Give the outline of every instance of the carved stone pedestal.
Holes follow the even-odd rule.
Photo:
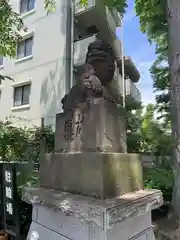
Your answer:
[[[109,152],[127,152],[126,135],[125,116],[125,112],[123,108],[119,108],[112,102],[106,99],[102,98],[89,98],[83,103],[78,103],[75,108],[64,113],[57,114],[56,117],[55,149],[55,152]]]
[[[26,189],[24,193],[24,200],[33,203],[33,219],[28,236],[27,240],[124,240],[128,240],[132,239],[143,240],[154,240],[154,236],[151,225],[151,211],[162,204],[162,195],[160,191],[156,190],[142,190],[143,184],[141,162],[138,154],[127,154],[126,131],[126,115],[124,109],[117,106],[116,98],[121,98],[116,90],[111,91],[106,87],[114,85],[110,83],[113,79],[115,68],[115,59],[112,48],[102,40],[89,45],[86,61],[89,65],[80,82],[73,86],[70,91],[62,100],[63,108],[64,112],[56,115],[55,149],[55,153],[45,155],[40,164],[40,189]]]
[[[40,170],[40,186],[56,190],[66,191],[70,193],[80,194],[80,195],[93,197],[102,199],[114,197],[121,195],[128,192],[132,192],[143,188],[143,183],[142,168],[141,164],[140,155],[138,154],[112,153],[108,152],[104,153],[92,152],[85,152],[81,153],[65,153],[45,154],[45,156],[41,163]]]
[[[38,189],[27,189],[24,193],[24,200],[33,203],[33,218],[27,240],[108,240],[128,240],[132,239],[143,240],[154,240],[154,234],[151,225],[151,210],[152,210],[158,207],[162,204],[162,195],[160,191],[156,190],[142,190],[132,193],[125,194],[117,198],[102,200],[96,200],[92,198],[87,198],[77,195],[60,192],[49,189],[40,188]]]

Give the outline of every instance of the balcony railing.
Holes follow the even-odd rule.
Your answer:
[[[85,63],[85,59],[88,47],[90,43],[98,39],[103,39],[109,42],[114,49],[115,53],[116,53],[117,57],[121,55],[121,42],[119,40],[115,40],[111,42],[112,41],[108,39],[108,35],[106,40],[101,35],[100,33],[96,33],[98,34],[91,35],[88,37],[83,38],[78,41],[74,42],[74,66],[79,66],[84,64]]]
[[[126,102],[127,104],[136,103],[140,103],[141,101],[141,94],[139,90],[136,86],[135,83],[133,83],[130,79],[126,79],[125,82],[125,86],[126,98]],[[121,94],[123,95],[123,86],[122,77],[119,75],[117,75],[117,76],[119,80],[119,85]]]
[[[130,99],[137,103],[140,103],[141,101],[141,94],[139,90],[136,86],[135,83],[133,83],[130,79],[126,79],[125,81],[126,85],[126,96],[129,97],[130,97]]]
[[[79,4],[79,0],[75,0],[75,15],[78,21],[80,21],[85,27],[89,27],[91,25],[95,25],[101,32],[103,31],[107,33],[108,31],[113,33],[115,36],[116,32],[116,28],[119,24],[117,22],[116,13],[115,15],[115,10],[111,10],[107,7],[104,6],[101,1],[97,0],[88,0],[88,2],[87,6],[80,6]]]
[[[85,59],[87,51],[89,44],[96,40],[97,39],[97,35],[92,35],[88,37],[87,37],[75,42],[74,45],[74,66],[80,66],[84,64],[85,63]]]

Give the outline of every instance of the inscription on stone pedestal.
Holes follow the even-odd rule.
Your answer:
[[[78,108],[74,113],[74,114],[67,116],[69,117],[65,120],[64,127],[64,140],[67,141],[72,141],[76,139],[77,137],[81,137],[82,129],[82,125],[84,121],[84,117],[81,112],[80,112]]]
[[[81,113],[77,113],[75,116],[75,136],[77,137],[81,136],[82,130],[82,125],[84,121],[84,117]]]
[[[56,151],[60,152],[73,151],[77,152],[82,151],[103,151],[126,152],[126,142],[125,135],[126,137],[124,118],[124,112],[117,108],[115,104],[105,99],[97,98],[79,105],[74,109],[65,113],[58,115],[56,123]]]
[[[73,130],[73,114],[71,117],[66,120],[65,119],[64,128],[64,138],[66,141],[73,140],[74,133]]]

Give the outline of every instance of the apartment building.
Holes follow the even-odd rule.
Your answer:
[[[20,14],[27,28],[27,32],[22,32],[22,39],[17,48],[17,54],[16,59],[10,59],[0,56],[0,73],[12,77],[14,81],[7,80],[2,83],[0,87],[0,120],[5,120],[8,116],[17,125],[39,125],[43,116],[45,120],[45,124],[55,124],[55,115],[62,111],[61,100],[64,95],[78,79],[85,61],[85,56],[89,43],[97,39],[103,39],[109,42],[115,50],[118,61],[115,77],[121,86],[122,85],[121,72],[121,43],[116,37],[116,28],[120,22],[119,17],[115,9],[109,9],[102,4],[100,0],[88,0],[88,7],[80,7],[77,0],[60,0],[56,2],[56,12],[48,14],[44,8],[44,0],[11,0],[12,8]],[[141,95],[135,84],[139,79],[139,74],[132,62],[130,58],[125,58],[126,96],[127,104],[133,104],[141,101]]]

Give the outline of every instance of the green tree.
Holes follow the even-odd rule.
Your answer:
[[[127,109],[126,115],[127,137],[127,149],[129,153],[136,153],[141,152],[141,140],[142,142],[141,132],[142,116],[142,112],[143,108],[142,106],[135,110]]]
[[[142,107],[133,111],[129,110],[127,112],[127,140],[128,152],[150,153],[159,156],[167,156],[171,155],[172,147],[170,122],[159,121],[158,116],[156,118],[155,113],[158,114],[157,105],[149,104],[145,107]]]
[[[168,122],[170,119],[170,79],[169,68],[167,58],[167,50],[163,49],[161,49],[157,47],[158,49],[156,50],[157,58],[155,62],[153,64],[150,70],[152,77],[154,81],[153,85],[154,89],[154,92],[156,93],[157,111],[162,115],[158,118],[163,120]]]
[[[14,125],[9,121],[4,122],[0,121],[0,158],[4,161],[20,161],[20,162],[24,161],[36,163],[39,163],[40,155],[40,145],[42,138],[46,144],[46,148],[47,152],[52,152],[54,148],[54,134],[51,128],[47,127],[43,129],[38,127],[35,127],[32,129],[24,127],[24,128],[12,126]]]
[[[159,121],[155,115],[156,111],[156,107],[152,104],[148,104],[145,109],[145,111],[142,117],[141,132],[142,141],[142,145],[141,148],[142,148],[144,152],[148,152],[153,153],[158,156],[167,156],[171,155],[172,144],[171,143],[171,134],[170,125],[166,124],[166,129],[164,124],[163,123]]]
[[[168,30],[167,18],[166,1],[150,0],[152,1],[146,0],[135,0],[135,4],[136,12],[140,20],[140,24],[142,32],[146,33],[150,42],[156,42],[156,51],[157,59],[152,66],[150,70],[154,81],[154,89],[157,95],[156,97],[158,112],[161,113],[161,117],[168,121],[170,116],[170,98],[169,94],[170,86],[169,76],[168,55],[168,42],[167,38]]]
[[[147,34],[148,37],[150,42],[154,41],[154,42],[158,44],[158,46],[163,46],[165,42],[167,47],[167,32],[168,30],[166,12],[166,1],[152,0],[151,1],[147,0],[135,0],[135,4],[136,12],[139,18],[141,27],[141,31]]]
[[[178,217],[180,218],[180,189],[179,185],[180,173],[180,145],[179,147],[180,139],[180,103],[179,99],[180,85],[179,58],[180,46],[179,42],[180,42],[179,36],[180,30],[180,21],[179,17],[180,11],[180,2],[176,0],[174,1],[169,0],[165,1],[151,0],[135,0],[136,4],[136,10],[137,14],[140,18],[141,30],[146,33],[150,41],[154,41],[156,44],[156,50],[158,58],[162,64],[161,56],[165,57],[165,63],[169,62],[168,71],[163,65],[163,68],[155,63],[152,70],[152,74],[154,74],[155,83],[155,87],[163,89],[163,94],[156,99],[162,104],[158,105],[167,113],[166,115],[167,117],[169,113],[169,109],[171,110],[172,122],[172,133],[174,145],[173,159],[172,166],[174,167],[175,179],[173,199],[173,204],[175,208],[175,212],[179,215]]]

